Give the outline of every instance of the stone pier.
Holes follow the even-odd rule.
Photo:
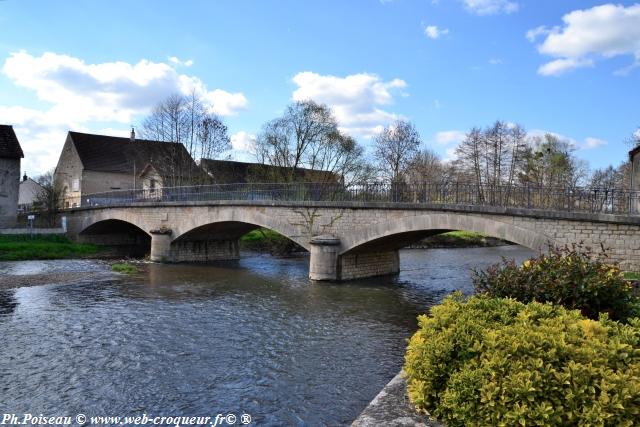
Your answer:
[[[399,250],[388,250],[375,252],[346,254],[340,257],[339,268],[340,273],[339,280],[349,280],[379,276],[397,274],[400,272]]]
[[[310,242],[311,247],[311,251],[309,271],[309,277],[311,280],[324,281],[333,281],[340,280],[338,268],[338,255],[340,244],[340,239],[330,235],[323,235],[312,238]]]

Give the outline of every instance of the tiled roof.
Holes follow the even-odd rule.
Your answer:
[[[269,182],[288,175],[290,169],[271,165],[222,160],[201,159],[200,166],[210,175],[214,182],[219,184],[232,183],[261,182]],[[339,177],[332,172],[300,168],[296,170],[296,180],[308,182],[339,182]]]
[[[633,161],[633,157],[640,152],[640,145],[637,146],[629,152],[629,157],[630,161]]]
[[[23,158],[24,155],[14,131],[12,126],[8,125],[0,125],[0,158],[7,158],[16,159]]]
[[[134,173],[139,174],[147,164],[169,165],[173,163],[180,166],[169,168],[174,170],[195,165],[184,146],[178,143],[165,142],[136,139],[132,141],[128,138],[89,134],[76,132],[69,132],[69,136],[75,146],[85,170],[105,172]]]

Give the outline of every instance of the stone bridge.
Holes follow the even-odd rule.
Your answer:
[[[316,280],[346,280],[398,273],[400,268],[398,250],[428,236],[454,230],[474,231],[509,241],[540,252],[552,245],[562,245],[582,242],[598,250],[601,245],[608,249],[609,260],[620,263],[623,270],[640,271],[640,216],[567,212],[482,206],[457,206],[437,204],[329,202],[228,201],[140,203],[109,207],[83,207],[64,211],[70,237],[78,241],[114,246],[132,255],[150,253],[151,260],[161,262],[204,262],[239,258],[239,238],[251,230],[262,227],[278,232],[310,252],[310,278]]]

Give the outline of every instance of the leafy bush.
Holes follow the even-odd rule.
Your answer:
[[[473,280],[476,293],[496,297],[509,297],[525,303],[534,301],[543,302],[551,302],[562,305],[567,308],[581,310],[582,314],[592,319],[597,319],[600,313],[604,312],[614,319],[625,319],[632,314],[632,306],[637,303],[631,287],[618,267],[593,259],[591,251],[578,245],[558,249],[551,248],[550,252],[524,262],[520,267],[512,260],[503,260],[502,264],[493,265],[483,272],[474,271]]]
[[[432,308],[430,316],[419,316],[419,329],[410,340],[404,366],[410,400],[421,410],[426,410],[450,426],[512,426],[523,425],[584,426],[633,426],[640,418],[640,319],[631,319],[627,325],[606,319],[606,314],[599,322],[585,318],[577,311],[569,311],[557,305],[536,303],[524,304],[511,299],[494,299],[484,296],[476,296],[466,300],[458,293],[445,299],[443,304]]]

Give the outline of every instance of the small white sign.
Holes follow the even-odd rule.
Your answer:
[[[35,215],[31,214],[32,215],[28,215],[27,218],[29,220],[35,220]]]

